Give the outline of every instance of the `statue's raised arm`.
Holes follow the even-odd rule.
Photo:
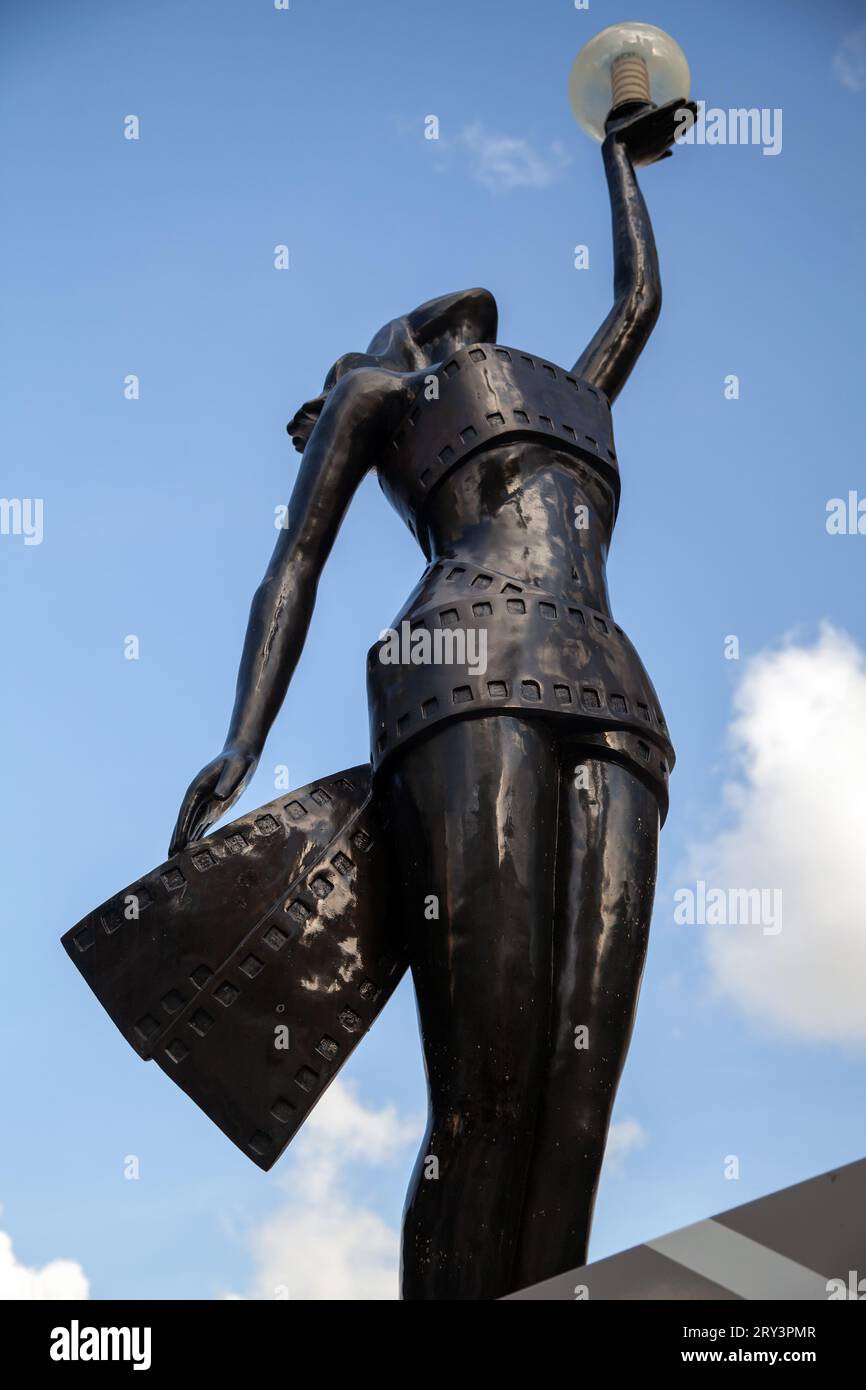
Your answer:
[[[684,111],[693,109],[689,104],[677,99],[659,108],[644,104],[608,120],[602,151],[611,204],[614,258],[614,304],[601,326],[576,363],[573,372],[602,390],[613,403],[632,370],[659,317],[662,294],[657,252],[650,217],[635,174],[635,167],[655,162],[668,156]]]

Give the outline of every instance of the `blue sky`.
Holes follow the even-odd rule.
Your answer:
[[[381,322],[438,293],[482,283],[498,296],[501,339],[570,365],[610,307],[609,212],[598,148],[576,127],[565,98],[569,65],[585,39],[624,13],[600,0],[581,12],[568,0],[439,0],[438,4],[296,0],[282,13],[268,0],[153,0],[148,4],[5,0],[0,10],[0,124],[7,202],[1,231],[3,495],[44,500],[44,540],[0,535],[4,640],[6,993],[0,1023],[3,1128],[0,1224],[27,1270],[64,1257],[81,1265],[94,1297],[201,1297],[268,1292],[275,1244],[298,1239],[300,1157],[263,1176],[155,1069],[134,1057],[70,967],[57,939],[88,910],[163,859],[182,793],[193,773],[222,747],[250,598],[273,548],[273,509],[287,499],[299,463],[283,427],[341,352],[362,349]],[[602,1178],[593,1247],[596,1258],[864,1154],[866,1026],[833,996],[840,980],[864,984],[857,852],[848,848],[864,715],[864,537],[827,535],[826,501],[865,487],[862,368],[864,186],[856,137],[866,114],[866,6],[851,0],[734,0],[721,7],[655,0],[639,16],[670,31],[687,51],[695,95],[710,107],[782,109],[783,147],[775,157],[749,145],[687,147],[641,177],[659,241],[665,299],[660,325],[614,412],[624,496],[609,572],[614,612],[644,654],[678,748],[646,983],[616,1115],[619,1150]],[[370,478],[357,496],[325,574],[307,649],[242,811],[272,799],[274,766],[286,763],[294,786],[367,756],[364,657],[421,572],[416,546]],[[340,1123],[323,1123],[310,1146],[332,1188],[309,1195],[309,1207],[367,1213],[387,1268],[424,1091],[411,992],[404,987],[346,1069]],[[673,922],[673,892],[711,870],[742,886],[784,881],[793,950],[780,967],[768,937],[741,950]],[[827,832],[827,858],[808,862],[809,827]],[[376,1265],[339,1294],[361,1297],[382,1275]],[[839,975],[816,972],[824,938]],[[290,247],[290,270],[274,270],[274,245]],[[140,117],[140,140],[122,138],[126,115]],[[589,270],[573,268],[574,245],[589,246]],[[140,400],[123,398],[127,374],[139,375]],[[382,1143],[357,1139],[373,1113]],[[427,115],[439,117],[440,141],[423,139]],[[725,660],[724,639],[737,635],[741,660]],[[140,1179],[123,1178],[128,1154],[139,1156]],[[339,1229],[320,1246],[339,1263]],[[123,658],[128,634],[140,640],[138,661]],[[740,378],[739,400],[725,399],[727,375]],[[739,1180],[725,1178],[726,1156],[739,1157]]]

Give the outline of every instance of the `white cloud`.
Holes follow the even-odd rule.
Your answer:
[[[0,1231],[0,1301],[85,1299],[89,1298],[89,1283],[81,1266],[75,1261],[64,1259],[56,1259],[39,1268],[29,1268],[19,1262],[14,1253],[10,1236]]]
[[[604,1160],[605,1167],[608,1171],[619,1174],[622,1170],[626,1159],[631,1153],[644,1148],[647,1142],[646,1132],[638,1121],[630,1118],[610,1125]]]
[[[453,142],[443,142],[444,152],[448,153],[452,147],[466,158],[471,176],[492,192],[508,192],[520,188],[545,188],[558,177],[569,161],[563,146],[558,142],[553,143],[546,154],[536,150],[528,140],[488,130],[478,121],[463,128]]]
[[[707,957],[715,987],[748,1017],[782,1034],[815,1041],[866,1041],[866,852],[864,848],[864,796],[866,792],[866,655],[849,636],[825,624],[816,643],[762,653],[747,665],[737,692],[731,734],[735,772],[724,792],[731,824],[691,854],[690,872],[713,887],[782,889],[782,930],[775,936],[751,926],[681,928],[705,932]]]
[[[354,1181],[360,1169],[384,1169],[398,1162],[407,1170],[411,1145],[416,1145],[422,1135],[421,1121],[399,1117],[391,1105],[379,1110],[367,1109],[344,1083],[337,1079],[314,1110],[289,1151],[289,1166],[279,1185],[286,1194],[283,1204],[254,1231],[249,1244],[257,1269],[250,1297],[263,1299],[286,1298],[297,1300],[386,1300],[398,1297],[399,1233],[358,1197]]]
[[[842,84],[852,90],[859,91],[866,88],[866,25],[846,35],[836,52],[833,59],[834,72]]]

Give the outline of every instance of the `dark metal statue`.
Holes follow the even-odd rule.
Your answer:
[[[634,648],[611,614],[604,571],[621,489],[609,412],[659,316],[661,289],[652,229],[633,169],[669,153],[678,104],[631,103],[612,112],[602,150],[613,214],[616,302],[571,371],[497,342],[497,304],[485,289],[442,296],[385,325],[365,352],[344,356],[288,427],[303,458],[285,527],[253,601],[226,747],[193,781],[182,803],[167,862],[78,924],[63,943],[129,1041],[145,1057],[153,1057],[263,1169],[271,1166],[410,965],[415,986],[429,1089],[429,1123],[410,1185],[403,1230],[402,1294],[409,1299],[492,1299],[582,1264],[613,1101],[628,1046],[645,956],[673,748],[657,697]],[[356,487],[372,468],[429,562],[393,627],[368,656],[372,762],[289,794],[203,839],[248,784],[301,653],[323,567]]]

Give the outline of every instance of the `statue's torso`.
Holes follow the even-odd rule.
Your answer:
[[[377,466],[380,484],[393,505],[422,544],[425,515],[442,482],[452,477],[471,459],[491,451],[492,446],[521,441],[539,443],[559,455],[582,463],[607,484],[613,499],[614,515],[619,495],[619,480],[609,403],[599,390],[550,362],[512,348],[487,343],[468,346],[422,377],[416,396],[390,433]]]
[[[619,479],[609,406],[602,393],[556,365],[509,348],[477,343],[419,379],[421,387],[389,439],[377,468],[382,488],[431,561],[391,628],[400,640],[376,643],[367,657],[373,766],[442,720],[497,711],[550,717],[567,733],[601,743],[654,781],[664,805],[673,752],[658,700],[636,651],[611,616],[604,570],[619,498]]]

